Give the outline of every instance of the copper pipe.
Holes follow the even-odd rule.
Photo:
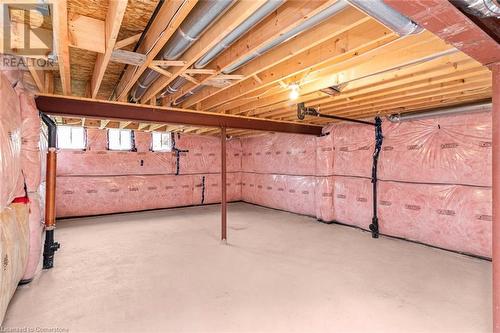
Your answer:
[[[56,175],[57,159],[56,148],[49,148],[47,154],[46,179],[46,192],[45,215],[45,225],[47,230],[52,230],[55,226],[55,202],[56,180]]]
[[[222,242],[227,241],[227,201],[226,190],[227,186],[226,181],[226,128],[222,126],[221,131],[221,238]]]
[[[500,62],[492,66],[492,76],[493,90],[492,97],[493,101],[492,106],[492,195],[493,209],[492,232],[492,257],[493,289],[493,333],[500,333]]]

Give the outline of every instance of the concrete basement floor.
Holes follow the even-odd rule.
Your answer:
[[[53,270],[45,271],[30,284],[19,288],[6,315],[3,327],[50,327],[67,328],[72,332],[396,332],[491,332],[491,266],[489,262],[386,237],[374,241],[368,233],[344,226],[316,223],[316,219],[242,203],[229,205],[228,228],[229,245],[222,245],[219,240],[219,206],[192,207],[67,220],[58,222],[57,238],[62,244]]]

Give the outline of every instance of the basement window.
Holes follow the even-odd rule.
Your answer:
[[[57,149],[69,149],[82,150],[86,148],[86,133],[84,127],[70,126],[57,126]]]
[[[133,140],[133,135],[132,130],[124,129],[108,129],[108,150],[128,151],[132,151],[134,147]]]
[[[172,137],[170,132],[152,132],[152,151],[163,152],[171,152],[172,150]]]

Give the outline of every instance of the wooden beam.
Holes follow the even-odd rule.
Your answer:
[[[342,93],[336,96],[326,96],[320,92],[316,92],[300,96],[293,105],[300,102],[309,103],[323,107],[341,102],[349,103],[355,101],[372,98],[396,91],[404,91],[410,89],[414,89],[419,86],[427,86],[433,83],[441,83],[451,79],[463,79],[470,75],[474,75],[483,70],[478,63],[461,53],[456,53],[451,55],[436,59],[419,65],[414,67],[410,67],[365,78],[349,83],[342,92]],[[272,111],[291,109],[289,101],[286,101],[256,109],[252,113],[256,115],[264,114],[275,115]],[[241,112],[234,110],[235,115]]]
[[[43,91],[46,93],[53,94],[54,92],[54,75],[52,71],[45,71],[44,76],[44,87]]]
[[[110,57],[110,61],[135,66],[140,66],[144,65],[147,59],[147,56],[143,54],[136,52],[128,51],[120,49],[116,49],[118,50],[113,50]]]
[[[138,42],[142,34],[143,33],[139,33],[132,36],[121,40],[116,42],[114,48],[115,50],[124,48],[125,47]]]
[[[184,71],[185,74],[194,75],[200,74],[203,75],[208,75],[215,74],[217,71],[213,69],[202,69],[204,68],[199,69],[193,68],[189,68]]]
[[[81,15],[75,14],[69,18],[68,27],[68,40],[69,46],[99,53],[104,53],[106,48],[106,42],[105,37],[106,29],[104,21]]]
[[[150,68],[162,75],[166,76],[167,77],[171,77],[172,75],[172,73],[155,65],[150,65],[149,68]]]
[[[428,38],[421,40],[422,36],[418,35],[409,36],[405,38],[379,49],[375,52],[360,56],[349,61],[321,69],[315,72],[310,72],[307,77],[307,81],[300,85],[300,93],[304,95],[315,92],[328,87],[353,81],[385,71],[398,69],[421,60],[426,61],[432,57],[442,55],[453,48],[434,37],[428,34]],[[250,110],[261,107],[287,101],[289,100],[289,91],[281,89],[278,93],[265,97],[252,100],[235,109],[239,114],[245,110]],[[226,110],[226,108],[221,108],[220,111]]]
[[[141,65],[127,68],[122,78],[118,84],[116,89],[118,100],[122,101],[126,100],[129,92],[141,75],[145,71],[156,56],[189,13],[196,4],[198,0],[172,0],[164,3],[145,37],[143,42],[137,52],[144,53],[147,51],[145,62]]]
[[[147,101],[153,96],[157,95],[169,84],[177,77],[184,73],[184,71],[191,67],[197,60],[216,45],[230,32],[238,26],[258,9],[266,0],[254,0],[252,1],[238,1],[206,32],[200,38],[200,39],[183,54],[182,59],[186,62],[184,66],[178,68],[173,72],[173,76],[170,78],[161,77],[153,83],[147,91],[142,99],[143,103]]]
[[[54,41],[55,49],[58,60],[62,91],[64,95],[71,95],[71,84],[70,61],[68,38],[68,33],[67,0],[58,0],[53,3],[53,23]]]
[[[10,48],[4,49],[10,51],[7,53],[17,54],[32,58],[45,58],[53,48],[53,31],[45,28],[31,26],[22,22],[9,22],[10,34]],[[105,49],[105,23],[104,21],[81,15],[73,15],[68,21],[68,46],[98,53],[104,53]],[[31,49],[36,49],[36,53],[30,54],[30,50],[24,48],[28,43]],[[46,54],[40,54],[41,50],[46,50]],[[3,49],[3,39],[1,39],[0,45]]]
[[[190,82],[194,83],[195,84],[199,84],[199,81],[193,78],[191,75],[183,73],[184,74],[180,74],[180,76],[184,78]],[[144,100],[146,100],[145,98]]]
[[[249,74],[249,78],[217,92],[205,89],[182,104],[191,105],[196,102],[202,102],[201,108],[205,110],[211,109],[224,103],[238,98],[247,94],[280,82],[293,76],[302,75],[323,69],[338,63],[354,59],[383,46],[397,38],[397,36],[376,22],[361,19],[361,23],[349,30],[339,33],[320,43],[313,45],[308,41],[313,37],[310,35],[297,39],[292,48],[297,48],[303,51],[287,58],[280,56],[284,49],[277,49],[277,57],[274,61],[275,65],[259,73],[260,82],[256,84],[253,77],[254,71],[258,70],[255,65],[249,64],[254,69],[248,72],[244,69]],[[268,64],[272,63],[271,58],[263,59]],[[271,57],[273,52],[268,55],[263,55]],[[329,23],[324,27],[330,27]],[[350,18],[346,16],[344,20]]]
[[[182,60],[153,60],[151,63],[152,65],[164,67],[171,67],[169,66],[176,67],[181,67],[185,66],[187,62]]]
[[[247,78],[245,88],[240,89],[245,92],[254,78],[257,82],[264,81],[267,85],[276,72],[271,72],[278,64],[288,62],[281,68],[287,67],[286,73],[296,72],[300,70],[299,66],[303,63],[302,69],[306,70],[314,64],[324,62],[327,57],[332,57],[347,53],[354,53],[356,48],[361,48],[360,41],[366,44],[369,39],[362,36],[366,34],[379,40],[385,33],[387,42],[394,38],[390,30],[382,26],[354,8],[349,7],[328,20],[304,32],[285,43],[262,55],[233,73],[241,75]],[[205,88],[197,94],[187,99],[183,104],[191,106],[217,94],[224,98],[229,95],[222,92],[239,84],[235,82],[229,86],[221,89]],[[185,93],[184,89],[176,94],[171,98],[176,98]],[[322,58],[314,62],[319,56],[318,52],[323,52]],[[360,34],[361,25],[367,28]],[[194,88],[186,86],[185,90]],[[256,87],[254,83],[252,87],[254,91]],[[335,49],[337,54],[332,54]],[[369,41],[373,45],[375,41]]]
[[[123,121],[125,122],[120,122],[119,127],[121,129],[123,129],[130,125],[133,122],[131,121]]]
[[[114,49],[115,45],[128,2],[127,0],[110,0],[109,3],[105,23],[105,49],[103,54],[98,54],[94,68],[93,75],[91,81],[91,93],[92,99],[96,97],[103,79],[107,67]]]
[[[195,126],[225,127],[230,128],[253,129],[267,131],[306,134],[321,135],[321,127],[301,124],[294,122],[285,122],[240,116],[220,114],[167,107],[163,107],[106,101],[81,98],[73,98],[61,96],[39,94],[36,99],[37,106],[40,111],[51,115],[55,115],[92,118],[101,119],[109,119],[121,121],[130,121],[154,123],[194,125]]]
[[[105,127],[109,124],[110,120],[101,120],[101,122],[99,128],[102,129],[107,128]]]
[[[40,70],[37,70],[30,61],[25,62],[28,64],[28,69],[39,91],[39,92],[43,93],[47,92],[45,89],[45,78],[44,71]]]
[[[211,68],[215,68],[219,70],[219,74],[225,68],[262,47],[282,34],[330,6],[335,1],[316,1],[302,2],[290,1],[278,8],[276,14],[271,16],[255,27],[244,37],[230,47],[210,64]],[[326,36],[330,37],[332,33],[337,33],[338,30],[342,30],[341,24],[321,33],[318,33],[308,38],[307,43],[313,46],[319,41],[323,41]],[[264,70],[266,65],[261,59],[268,59],[268,55],[276,52],[277,48],[284,49],[279,45],[278,47],[252,61],[233,74],[244,74],[240,71],[247,66],[258,66],[260,71]],[[281,61],[293,55],[295,48],[289,43],[284,43],[288,46],[285,52],[276,56],[271,60],[275,63],[279,60]],[[183,104],[193,105],[199,102],[198,97],[200,93],[190,97]],[[175,94],[172,98],[174,100],[189,90],[195,87],[188,84],[183,91]],[[361,17],[367,19],[365,15],[354,9],[346,8],[345,10],[356,13]],[[297,36],[290,40],[292,41],[305,34],[309,35],[310,31],[307,31]],[[217,92],[216,88],[206,88],[201,91],[206,91]],[[349,23],[356,22],[356,18],[354,15]],[[251,76],[259,71],[255,71],[244,76]],[[212,77],[206,77],[205,81],[210,80]],[[344,14],[342,12],[337,15]]]

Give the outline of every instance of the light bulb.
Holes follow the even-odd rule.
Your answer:
[[[290,86],[289,84],[290,92],[289,96],[290,100],[296,100],[299,96],[299,86],[296,84],[291,84]]]

